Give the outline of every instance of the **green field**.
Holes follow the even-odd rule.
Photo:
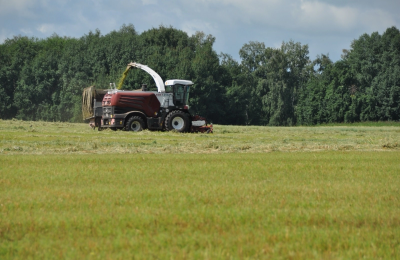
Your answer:
[[[82,124],[11,121],[1,120],[0,125],[0,259],[362,259],[400,259],[400,125],[396,124],[376,126],[360,125],[305,127],[254,127],[214,126],[215,134],[183,134],[167,132],[150,132],[94,131]]]
[[[93,130],[86,124],[35,122],[12,120],[0,120],[0,154],[13,154],[17,155],[28,154],[95,154],[166,153],[192,153],[196,154],[203,153],[262,153],[280,151],[286,152],[307,151],[400,151],[400,123],[378,123],[353,126],[349,125],[310,127],[274,127],[252,126],[224,126],[220,125],[214,126],[214,134],[184,134],[169,132],[159,132],[143,131],[139,133],[106,130],[102,131]]]

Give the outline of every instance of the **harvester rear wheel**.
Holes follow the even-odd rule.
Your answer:
[[[168,114],[165,120],[165,126],[167,131],[176,130],[174,131],[180,132],[184,132],[188,131],[189,125],[189,119],[187,113],[183,112],[179,110],[175,110]]]
[[[129,118],[126,124],[125,129],[127,131],[131,131],[138,132],[143,130],[145,125],[143,120],[141,117],[137,116],[132,116],[134,117]]]

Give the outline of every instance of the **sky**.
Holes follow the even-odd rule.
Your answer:
[[[61,36],[73,37],[78,38],[97,29],[104,35],[114,30],[119,30],[123,24],[133,24],[138,34],[161,25],[182,30],[191,35],[198,31],[213,35],[216,39],[214,49],[219,53],[227,53],[240,62],[239,50],[243,45],[252,41],[264,42],[266,47],[279,48],[283,41],[292,41],[308,44],[310,53],[309,57],[313,60],[320,54],[328,54],[333,61],[339,60],[343,49],[349,49],[351,42],[365,33],[370,34],[374,32],[384,33],[387,28],[394,26],[400,29],[400,0],[233,0],[97,0],[0,0],[0,43],[4,43],[5,39],[20,35],[38,38],[47,38],[55,33]]]

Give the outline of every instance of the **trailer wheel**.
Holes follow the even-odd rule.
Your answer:
[[[129,118],[126,124],[125,129],[127,131],[131,131],[138,132],[143,130],[144,128],[144,122],[142,118],[138,116],[134,116],[130,118]]]
[[[174,131],[181,132],[185,132],[188,130],[189,126],[189,121],[187,113],[177,110],[175,110],[168,114],[165,120],[165,126],[167,131],[176,130]]]

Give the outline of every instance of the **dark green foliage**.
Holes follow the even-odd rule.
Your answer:
[[[225,85],[225,94],[224,96],[225,100],[224,104],[225,115],[224,120],[221,122],[227,124],[240,125],[244,125],[249,124],[249,106],[251,98],[251,89],[243,87],[247,80],[247,78],[250,74],[243,73],[243,67],[235,60],[231,56],[227,54],[222,53],[220,56],[221,64],[221,82],[224,87]]]
[[[108,88],[110,82],[118,82],[128,63],[133,61],[148,65],[165,80],[178,78],[191,80],[196,84],[192,86],[190,97],[191,113],[207,117],[212,123],[243,125],[311,125],[323,123],[400,120],[400,32],[396,27],[389,28],[381,35],[377,33],[365,34],[352,42],[350,50],[344,50],[342,59],[333,64],[328,55],[319,55],[313,62],[309,58],[308,46],[294,41],[283,42],[280,48],[270,48],[259,42],[249,42],[240,49],[241,62],[236,61],[228,54],[217,55],[213,48],[215,37],[199,32],[191,36],[180,30],[162,26],[138,34],[133,25],[124,25],[118,30],[102,36],[98,29],[78,39],[61,37],[55,34],[47,39],[37,39],[18,36],[7,40],[0,46],[0,119],[16,118],[27,120],[64,121],[81,121],[81,95],[84,88],[94,84],[98,88]],[[154,89],[155,84],[151,76],[140,70],[130,70],[122,88],[130,90],[140,88],[143,83]]]
[[[240,55],[242,59],[243,73],[246,79],[242,86],[250,92],[250,97],[246,103],[248,106],[247,111],[249,115],[248,118],[250,124],[275,125],[292,125],[296,123],[295,110],[298,100],[298,90],[306,83],[308,76],[306,72],[309,61],[308,56],[308,46],[291,41],[287,43],[283,42],[280,49],[266,48],[263,43],[253,42],[244,45],[240,51]]]
[[[192,112],[205,116],[211,121],[220,121],[224,114],[223,104],[224,90],[220,82],[220,72],[219,59],[212,47],[215,40],[212,36],[199,32],[190,38],[185,32],[169,27],[154,28],[137,35],[132,25],[122,27],[119,31],[102,36],[99,31],[91,32],[80,39],[71,39],[64,49],[63,56],[58,61],[60,80],[61,94],[60,99],[57,103],[63,112],[58,118],[51,118],[55,120],[71,120],[76,121],[80,119],[79,110],[80,102],[75,102],[85,86],[94,85],[100,88],[108,88],[109,82],[118,82],[128,63],[134,61],[147,65],[153,69],[165,80],[179,78],[193,80],[196,84],[192,87],[190,104]],[[142,84],[147,84],[151,90],[156,86],[151,76],[140,70],[131,70],[124,83],[123,89],[140,89]],[[21,110],[20,114],[26,116],[21,118],[28,118],[26,111]],[[31,111],[38,111],[32,107]],[[49,119],[41,117],[40,119]]]
[[[15,116],[18,111],[15,106],[14,97],[18,92],[19,87],[24,84],[23,76],[24,76],[26,64],[32,61],[36,55],[40,47],[36,39],[24,37],[14,37],[13,39],[9,39],[1,46],[0,61],[1,65],[0,84],[0,97],[1,109],[0,113],[2,118],[10,118]],[[29,100],[25,98],[21,102],[29,105]]]
[[[299,103],[296,109],[299,124],[312,124],[338,122],[383,121],[395,121],[400,119],[400,33],[397,28],[393,27],[387,29],[383,36],[376,33],[363,35],[352,43],[350,50],[344,50],[343,59],[333,64],[324,57],[318,57],[314,64],[319,68],[313,73],[306,85],[299,94]]]

